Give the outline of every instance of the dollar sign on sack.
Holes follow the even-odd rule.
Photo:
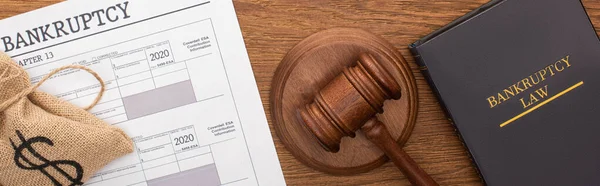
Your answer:
[[[20,168],[26,170],[34,170],[39,171],[50,179],[55,186],[62,186],[62,184],[53,176],[48,172],[48,169],[52,168],[55,170],[72,183],[68,186],[82,185],[84,183],[81,182],[83,174],[83,169],[80,164],[74,161],[68,160],[59,160],[51,161],[44,157],[35,150],[32,145],[36,143],[44,143],[50,146],[54,146],[52,140],[42,136],[34,137],[26,140],[21,131],[17,130],[16,133],[18,137],[21,142],[17,147],[11,138],[10,141],[12,146],[15,151],[14,160],[16,165]],[[39,160],[34,162],[41,162],[43,163],[37,164],[34,163],[24,155],[24,150],[26,150]],[[76,171],[76,175],[72,176],[59,166],[59,165],[63,167],[66,166],[72,166]]]

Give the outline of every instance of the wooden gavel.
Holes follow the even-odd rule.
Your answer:
[[[323,148],[331,152],[338,152],[341,138],[345,136],[355,137],[355,130],[361,129],[367,138],[381,149],[394,163],[413,185],[438,185],[429,175],[416,164],[396,142],[392,137],[383,123],[378,120],[375,115],[383,112],[383,102],[388,99],[401,99],[401,88],[392,75],[370,54],[364,53],[359,55],[357,66],[346,68],[315,95],[314,101],[299,110],[300,115],[305,125],[316,138]]]

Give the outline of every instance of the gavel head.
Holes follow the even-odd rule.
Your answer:
[[[399,85],[391,74],[371,54],[363,53],[359,55],[358,61],[356,66],[346,68],[316,94],[313,102],[299,109],[299,113],[305,125],[319,142],[327,151],[334,152],[339,151],[339,146],[342,137],[347,136],[354,137],[356,130],[360,129],[364,123],[378,113],[383,113],[383,102],[388,99],[399,99],[401,96],[401,90]]]

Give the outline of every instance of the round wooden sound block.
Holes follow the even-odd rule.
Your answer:
[[[373,55],[393,76],[401,87],[402,97],[398,100],[389,100],[384,103],[384,113],[377,116],[386,126],[395,140],[402,146],[408,139],[415,123],[417,110],[417,91],[415,79],[406,61],[393,46],[381,38],[361,29],[341,28],[336,28],[319,32],[310,36],[291,49],[281,62],[274,76],[271,92],[271,109],[276,133],[287,148],[298,160],[315,169],[332,174],[352,174],[368,171],[379,166],[388,160],[382,151],[376,146],[366,139],[362,133],[358,131],[355,138],[343,137],[339,152],[333,153],[326,151],[304,125],[299,113],[299,109],[312,102],[316,93],[326,85],[346,67],[355,65],[360,53],[367,52]]]

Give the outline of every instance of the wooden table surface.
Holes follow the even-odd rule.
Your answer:
[[[478,185],[482,184],[473,167],[466,151],[451,125],[446,118],[437,100],[413,60],[408,50],[407,45],[488,1],[486,0],[396,0],[362,1],[344,0],[326,1],[292,0],[278,1],[256,0],[242,0],[234,2],[241,28],[259,88],[263,104],[271,125],[269,98],[271,80],[277,66],[288,50],[301,40],[313,33],[332,27],[356,27],[365,29],[383,37],[399,49],[409,62],[417,79],[419,98],[419,109],[417,122],[412,135],[405,147],[406,152],[442,185]],[[273,131],[274,141],[287,183],[291,185],[410,185],[405,178],[390,161],[381,167],[366,173],[350,176],[334,176],[319,172],[303,165],[290,154]],[[0,19],[19,14],[59,2],[58,0],[0,0]],[[600,1],[582,0],[597,30],[600,30]]]

